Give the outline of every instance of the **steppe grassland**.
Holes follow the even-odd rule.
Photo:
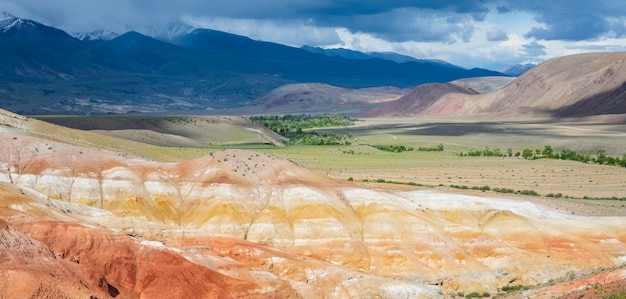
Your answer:
[[[556,151],[566,148],[593,154],[598,149],[605,150],[610,155],[620,156],[626,153],[626,124],[607,124],[545,121],[547,120],[508,121],[441,119],[388,118],[384,119],[365,119],[350,127],[318,130],[353,134],[356,145],[346,146],[298,146],[258,149],[292,160],[310,169],[319,171],[339,179],[346,179],[376,181],[382,180],[429,185],[485,186],[518,190],[532,190],[542,195],[560,193],[564,196],[581,198],[626,197],[626,169],[614,166],[588,164],[572,161],[544,159],[537,160],[503,157],[458,157],[457,152],[466,152],[470,149],[499,148],[503,153],[510,147],[514,152],[529,148],[535,150],[550,144]],[[435,146],[440,143],[445,145],[445,152],[424,152],[414,151],[395,153],[379,151],[367,145],[403,145],[416,148]]]
[[[626,150],[626,124],[606,124],[567,122],[555,122],[543,120],[514,121],[498,121],[483,119],[443,119],[387,118],[363,119],[348,127],[316,129],[314,130],[351,134],[355,137],[354,144],[347,146],[299,146],[277,147],[267,144],[268,132],[257,128],[237,117],[180,117],[175,126],[160,121],[159,146],[148,144],[153,140],[136,140],[137,134],[151,134],[151,128],[126,131],[111,130],[107,133],[121,138],[96,138],[97,134],[82,135],[79,131],[57,133],[64,136],[72,136],[72,140],[87,140],[89,145],[162,161],[180,161],[199,157],[224,148],[240,148],[269,153],[291,160],[307,168],[343,180],[351,178],[356,181],[376,181],[380,180],[420,184],[431,186],[451,185],[532,190],[542,195],[560,193],[566,196],[582,198],[622,197],[626,197],[626,169],[614,166],[605,166],[558,160],[527,160],[518,158],[472,157],[459,157],[456,152],[466,152],[470,149],[499,148],[503,151],[510,147],[514,151],[521,151],[525,148],[540,149],[545,145],[552,145],[556,151],[564,148],[593,153],[597,148],[605,150],[608,154],[621,156]],[[441,143],[445,146],[445,152],[423,152],[415,151],[392,153],[375,149],[370,145],[403,145],[416,148],[436,146]],[[186,146],[179,141],[189,139],[202,140],[203,145]],[[199,118],[213,121],[192,121]]]

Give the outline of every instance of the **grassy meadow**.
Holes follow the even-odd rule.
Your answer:
[[[111,136],[100,147],[157,160],[178,161],[196,158],[226,148],[248,149],[272,154],[292,161],[302,166],[338,179],[372,183],[391,182],[431,187],[450,186],[466,189],[482,187],[509,189],[516,191],[532,191],[542,196],[551,195],[576,198],[626,198],[626,168],[554,159],[529,160],[518,157],[460,157],[458,153],[489,148],[506,152],[510,148],[513,153],[529,148],[533,150],[549,145],[557,151],[567,148],[582,153],[594,154],[600,149],[611,155],[621,157],[626,151],[626,124],[570,121],[554,121],[542,119],[522,121],[462,119],[377,118],[356,120],[351,126],[305,129],[311,131],[352,135],[352,142],[348,145],[300,145],[276,146],[279,136],[244,117],[222,116],[203,116],[151,117],[146,121],[134,116],[114,119],[116,127],[112,127],[111,118],[89,117],[90,132]],[[375,146],[404,146],[415,150],[396,153],[380,150]],[[418,151],[418,147],[434,147],[443,144],[444,151]],[[52,123],[71,125],[69,121],[61,117]],[[129,128],[120,128],[119,123],[126,123]]]

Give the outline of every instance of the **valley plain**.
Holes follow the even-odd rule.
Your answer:
[[[282,146],[281,136],[251,121],[248,117],[228,116],[214,116],[86,117],[61,117],[47,116],[40,119],[67,126],[160,147],[154,151],[173,161],[200,157],[214,151],[231,148],[248,149],[272,154],[292,161],[304,167],[340,180],[371,181],[381,180],[404,183],[414,183],[432,187],[453,185],[531,190],[543,195],[560,193],[566,196],[581,199],[585,197],[596,199],[616,197],[621,198],[626,187],[623,168],[615,166],[591,164],[559,159],[544,159],[530,160],[519,157],[476,157],[458,156],[471,150],[498,149],[504,154],[510,148],[514,154],[527,148],[534,151],[548,145],[558,152],[565,148],[594,155],[598,150],[604,150],[608,156],[622,157],[626,152],[626,126],[618,116],[608,120],[600,118],[552,120],[539,118],[523,120],[489,120],[477,118],[453,118],[395,117],[358,119],[353,126],[313,129],[320,132],[350,134],[354,140],[351,145],[317,146],[306,145]],[[442,143],[444,151],[411,151],[394,153],[378,150],[374,146],[395,145],[415,148],[436,146]]]
[[[513,79],[485,69],[465,69],[437,60],[394,61],[390,55],[357,59],[275,44],[208,29],[194,29],[166,42],[134,31],[101,41],[79,40],[58,29],[5,14],[0,19],[2,50],[0,93],[0,108],[0,298],[583,298],[623,298],[626,294],[626,75],[626,53],[612,52],[571,55],[545,61]]]

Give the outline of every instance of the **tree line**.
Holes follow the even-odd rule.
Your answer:
[[[548,159],[556,159],[577,161],[585,163],[593,163],[603,165],[609,165],[626,167],[626,153],[621,157],[608,156],[605,151],[601,149],[596,150],[595,155],[578,153],[574,150],[566,148],[561,150],[560,152],[555,151],[550,145],[545,145],[543,149],[532,149],[526,148],[521,151],[514,152],[510,148],[505,151],[497,148],[495,149],[486,148],[482,150],[471,149],[466,153],[461,152],[457,154],[460,156],[472,156],[495,157],[519,157],[530,160],[547,158]]]

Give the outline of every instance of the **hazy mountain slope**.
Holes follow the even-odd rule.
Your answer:
[[[415,102],[413,109],[406,112],[410,104],[405,97],[394,110],[394,102],[386,103],[385,114],[442,115],[486,115],[510,117],[539,115],[561,117],[574,117],[626,113],[626,52],[617,53],[594,53],[573,55],[552,59],[535,67],[502,88],[485,94],[472,95],[468,93],[462,94],[454,90],[445,90],[433,94],[430,88],[416,88],[413,98],[418,99],[426,97],[430,100]]]
[[[532,64],[528,63],[526,64],[518,64],[504,68],[500,70],[499,71],[504,74],[515,77],[519,76],[536,66],[536,64]]]
[[[0,79],[0,107],[26,114],[94,114],[140,112],[205,111],[211,109],[242,107],[265,95],[272,90],[285,84],[319,82],[346,88],[360,88],[385,86],[408,87],[427,82],[442,82],[467,77],[502,74],[484,69],[468,70],[440,63],[420,62],[399,63],[381,59],[357,60],[326,56],[279,44],[257,41],[245,37],[207,29],[197,29],[183,35],[177,34],[191,29],[171,29],[179,33],[172,36],[173,43],[165,42],[132,31],[109,40],[85,41],[74,38],[62,31],[32,21],[11,17],[0,22]]]
[[[374,104],[389,101],[398,98],[407,92],[407,89],[403,89],[392,87],[387,87],[356,89],[352,89],[342,88],[325,84],[315,83],[305,83],[303,84],[293,84],[285,85],[273,90],[268,94],[247,107],[237,110],[241,113],[248,114],[277,113],[354,113],[363,111]]]
[[[500,89],[515,80],[515,77],[491,76],[493,77],[480,77],[468,78],[460,79],[449,82],[454,85],[462,87],[476,92],[482,94],[489,93]]]
[[[432,83],[420,85],[413,89],[407,94],[395,100],[383,103],[377,107],[362,114],[362,116],[372,117],[381,116],[406,116],[424,113],[430,109],[435,109],[440,113],[448,113],[448,109],[455,109],[456,106],[463,105],[463,103],[457,103],[455,99],[460,97],[456,95],[466,95],[477,94],[477,92],[449,83]],[[441,106],[442,102],[449,106],[452,103],[453,108]]]
[[[497,114],[532,113],[549,114],[561,117],[619,113],[626,113],[626,102],[624,101],[623,84],[626,80],[626,51],[616,53],[594,53],[574,55],[552,59],[537,66],[518,78],[506,87],[493,93],[479,96],[462,110],[466,113],[493,113]]]
[[[199,71],[194,67],[198,64],[197,58],[184,48],[160,41],[140,34],[136,32],[130,32],[122,35],[111,40],[98,43],[94,48],[98,55],[92,58],[91,61],[109,68],[141,73],[161,72],[163,75],[174,76],[196,76],[200,75]]]
[[[364,53],[358,51],[341,48],[327,49],[323,49],[318,47],[302,46],[301,49],[307,50],[307,51],[333,57],[341,57],[349,59],[363,60],[370,59],[380,59],[392,61],[398,63],[417,62],[427,64],[431,63],[434,64],[446,65],[452,68],[456,68],[458,67],[440,60],[430,59],[418,59],[413,57],[391,52],[368,52]]]
[[[255,41],[245,37],[207,29],[197,29],[187,35],[182,37],[177,43],[187,48],[195,50],[208,57],[220,57],[221,63],[217,61],[214,67],[223,67],[225,72],[264,73],[275,74],[301,82],[322,82],[341,87],[358,88],[389,85],[402,87],[411,86],[411,82],[417,82],[448,81],[452,78],[479,76],[485,74],[498,74],[491,71],[478,69],[468,70],[456,67],[447,67],[434,63],[413,62],[400,64],[391,61],[378,59],[366,60],[354,60],[315,54],[305,50],[268,42]]]

